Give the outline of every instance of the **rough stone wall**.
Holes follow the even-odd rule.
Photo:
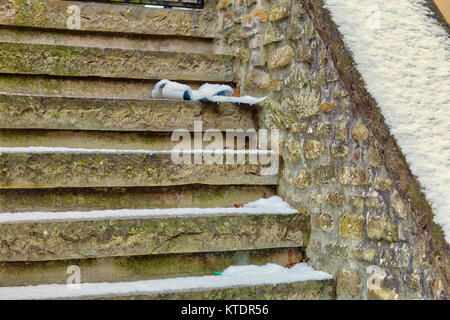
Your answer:
[[[323,7],[323,0],[222,0],[217,3],[218,33],[223,35],[223,44],[241,61],[234,77],[243,94],[268,95],[260,115],[260,126],[281,129],[280,149],[282,160],[278,193],[292,205],[310,216],[311,230],[307,253],[314,267],[332,273],[337,280],[337,298],[374,299],[425,298],[448,299],[449,246],[445,241],[441,229],[433,223],[431,209],[420,190],[418,182],[411,173],[374,100],[364,87],[364,83],[353,64],[353,60],[329,14]]]

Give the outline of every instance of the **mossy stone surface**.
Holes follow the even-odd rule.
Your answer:
[[[241,265],[263,265],[270,263],[285,265],[289,264],[289,251],[295,256],[302,256],[301,248],[282,248],[280,249],[266,249],[260,250],[181,254],[133,256],[127,257],[97,258],[74,260],[66,260],[22,262],[6,262],[0,263],[0,286],[18,286],[48,284],[65,284],[69,275],[66,268],[75,265],[81,269],[81,283],[134,281],[175,277],[214,275],[214,272],[221,272],[230,266]]]
[[[191,158],[191,164],[175,164],[170,153],[136,154],[116,153],[1,153],[0,158],[0,188],[32,188],[91,187],[112,187],[163,186],[194,184],[229,185],[276,185],[278,181],[278,175],[260,175],[262,166],[257,164],[249,164],[248,159],[245,164],[194,164]]]
[[[141,5],[118,5],[103,3],[72,1],[44,0],[8,0],[6,5],[2,7],[0,1],[0,24],[13,26],[65,30],[75,29],[79,31],[92,32],[125,33],[156,35],[191,36],[203,38],[215,38],[213,14],[208,10],[170,10],[155,8],[147,8]],[[67,22],[74,20],[79,17],[79,25]],[[74,6],[79,8],[70,10]]]
[[[229,103],[216,104],[192,101],[160,100],[150,99],[119,99],[58,97],[0,94],[0,128],[41,129],[48,129],[130,131],[147,131],[170,132],[177,129],[193,130],[194,121],[202,121],[203,130],[214,129],[224,131],[228,129],[239,129],[246,130],[255,128],[251,107],[233,105]]]
[[[187,186],[155,187],[79,188],[41,189],[0,189],[0,212],[28,212],[33,211],[48,212],[78,210],[82,211],[95,210],[126,209],[146,209],[188,207],[206,208],[211,207],[230,207],[236,204],[258,200],[264,196],[271,196],[275,194],[274,188],[270,186],[240,186],[234,185],[230,186],[198,185],[185,185]]]
[[[0,261],[31,261],[58,260],[138,255],[207,252],[276,248],[305,246],[303,234],[307,227],[308,222],[302,214],[287,215],[275,215],[240,215],[214,216],[153,217],[126,219],[78,221],[63,221],[8,223],[0,224]]]
[[[220,81],[225,82],[233,80],[232,56],[207,53],[193,53],[158,51],[149,51],[125,49],[85,47],[0,42],[0,72],[12,74],[41,74],[57,76],[84,77],[126,78],[137,79],[161,79],[203,81]]]

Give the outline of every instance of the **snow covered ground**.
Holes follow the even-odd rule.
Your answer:
[[[300,263],[289,269],[275,264],[269,264],[262,266],[249,265],[247,266],[232,266],[228,268],[219,276],[187,277],[129,282],[105,283],[86,283],[80,284],[78,288],[74,286],[72,287],[62,284],[58,284],[18,287],[0,287],[0,300],[27,299],[47,299],[70,298],[78,298],[91,296],[120,295],[148,294],[195,290],[203,290],[244,286],[273,285],[314,280],[327,280],[333,277],[329,274],[315,270],[305,263]]]
[[[324,0],[344,38],[345,42],[353,53],[356,64],[366,83],[368,90],[376,100],[412,171],[418,178],[435,213],[435,222],[442,226],[446,235],[446,240],[450,243],[450,39],[447,33],[434,19],[429,17],[430,11],[424,4],[425,0]]]
[[[11,213],[0,213],[0,223],[12,223],[50,221],[77,221],[99,219],[128,219],[170,216],[217,215],[234,215],[245,214],[249,215],[264,214],[295,214],[299,212],[292,208],[278,196],[273,196],[266,199],[261,199],[245,204],[241,207],[237,208],[233,207],[215,208],[179,208],[157,209],[130,209],[108,210],[80,211],[52,212],[33,212]]]

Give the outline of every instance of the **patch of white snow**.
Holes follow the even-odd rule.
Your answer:
[[[425,0],[397,0],[393,1],[377,0],[325,0],[326,6],[330,11],[334,20],[343,36],[345,42],[353,53],[357,67],[365,81],[368,89],[377,102],[412,171],[423,187],[426,197],[431,203],[435,216],[434,221],[443,227],[447,242],[450,242],[450,38],[444,29],[430,16],[431,12],[425,5]]]
[[[319,281],[332,279],[331,275],[321,271],[317,271],[305,263],[300,263],[289,269],[275,264],[269,264],[262,266],[249,265],[247,266],[232,266],[228,268],[219,276],[185,277],[129,282],[105,283],[84,283],[80,284],[79,288],[60,284],[54,284],[33,286],[13,287],[0,287],[0,300],[29,299],[49,299],[76,298],[115,295],[126,295],[153,294],[184,291],[218,289],[249,286],[275,285],[305,281]]]

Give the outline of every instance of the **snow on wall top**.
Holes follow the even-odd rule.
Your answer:
[[[368,90],[376,100],[386,121],[404,154],[412,172],[416,176],[423,187],[427,200],[431,202],[435,216],[434,221],[443,227],[447,242],[450,242],[450,39],[445,30],[430,16],[431,12],[425,5],[425,0],[397,0],[393,1],[379,0],[324,0],[342,36],[344,41],[351,50],[358,69],[365,81]]]

